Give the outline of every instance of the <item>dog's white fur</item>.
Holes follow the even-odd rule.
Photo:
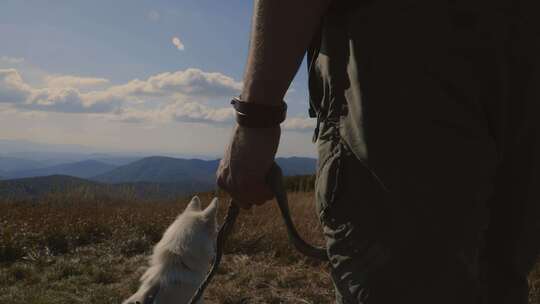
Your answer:
[[[149,267],[141,278],[141,285],[138,291],[123,303],[125,304],[138,302],[142,304],[153,288],[159,284],[159,290],[152,304],[179,304],[188,303],[203,280],[209,268],[209,264],[215,255],[215,240],[217,236],[217,211],[218,201],[215,197],[210,205],[203,211],[198,197],[194,197],[185,209],[167,229],[162,238],[154,248]],[[202,300],[197,303],[202,304]]]

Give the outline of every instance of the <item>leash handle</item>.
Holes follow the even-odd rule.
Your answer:
[[[290,241],[299,252],[309,257],[322,261],[328,261],[328,256],[326,250],[326,248],[313,246],[305,241],[298,232],[291,218],[286,190],[283,181],[283,176],[282,171],[278,164],[274,162],[273,166],[271,168],[267,177],[267,181],[271,189],[275,196],[287,229],[287,233]]]
[[[236,203],[232,199],[229,203],[229,207],[224,221],[218,232],[216,243],[216,254],[214,259],[210,270],[204,280],[199,287],[194,295],[189,302],[191,304],[196,304],[201,298],[205,289],[211,281],[216,272],[221,260],[223,253],[223,249],[226,239],[230,233],[239,214],[240,210]]]

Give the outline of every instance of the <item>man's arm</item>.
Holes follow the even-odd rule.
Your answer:
[[[309,44],[318,29],[322,18],[331,0],[256,0],[255,3],[249,53],[244,78],[244,86],[241,96],[242,101],[272,105],[277,105],[281,103],[286,92],[300,65]],[[271,128],[248,128],[236,125],[234,129],[232,138],[226,150],[217,173],[217,181],[219,186],[227,191],[241,207],[248,208],[255,204],[261,204],[273,197],[265,181],[266,176],[273,162],[278,147],[281,130],[279,126]]]
[[[319,26],[330,0],[256,0],[254,10],[252,25],[250,45],[247,63],[244,76],[244,88],[241,96],[244,101],[268,104],[277,104],[281,102],[300,65],[307,48]]]

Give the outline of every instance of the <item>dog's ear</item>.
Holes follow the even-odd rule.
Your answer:
[[[212,201],[207,208],[203,211],[203,215],[205,219],[207,222],[215,227],[217,226],[217,219],[218,203],[218,199],[217,197],[212,200]]]
[[[195,211],[201,211],[202,209],[201,202],[198,196],[194,196],[191,201],[186,208],[186,210]]]

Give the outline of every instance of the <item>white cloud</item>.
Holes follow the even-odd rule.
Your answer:
[[[106,118],[113,121],[118,121],[128,123],[139,123],[152,122],[165,123],[171,121],[170,117],[167,117],[165,112],[160,109],[154,110],[149,110],[129,108],[122,108],[117,110],[110,114],[106,115]]]
[[[70,113],[107,113],[115,110],[122,106],[123,100],[117,99],[102,99],[92,98],[92,95],[81,93],[78,89],[72,88],[47,88],[34,90],[27,102],[20,106],[21,108],[44,111]]]
[[[185,45],[183,43],[180,39],[181,38],[175,37],[173,37],[172,40],[173,45],[179,50],[182,51],[185,49]]]
[[[1,56],[0,59],[0,61],[10,64],[19,64],[24,62],[25,61],[24,58],[17,57]]]
[[[229,107],[225,108],[217,108],[206,106],[206,105],[194,102],[177,102],[166,109],[165,111],[171,113],[174,120],[180,122],[190,122],[213,123],[222,124],[232,122],[235,116],[233,109]]]
[[[32,92],[32,88],[23,81],[22,78],[16,69],[0,69],[0,103],[4,103],[19,104],[25,102]]]
[[[234,111],[231,107],[223,108],[211,107],[200,103],[194,102],[177,101],[160,108],[150,110],[142,108],[129,108],[116,111],[110,115],[106,115],[107,118],[114,121],[118,121],[130,123],[158,123],[181,122],[195,123],[216,124],[226,124],[234,121]]]
[[[239,93],[242,87],[242,83],[237,81],[230,77],[220,73],[212,73],[206,72],[196,69],[191,68],[183,71],[161,73],[150,77],[146,80],[135,79],[123,85],[112,87],[108,90],[111,94],[129,95],[142,96],[163,96],[177,94],[206,98],[225,97],[229,97]]]
[[[284,123],[283,122],[282,128],[286,130],[297,131],[311,131],[314,129],[315,125],[315,120],[311,118],[293,117],[289,118],[288,117]]]
[[[47,87],[58,88],[84,88],[102,86],[108,84],[110,80],[103,78],[83,77],[68,75],[47,75],[44,81]]]
[[[26,83],[16,69],[0,69],[0,102],[10,104],[18,109],[70,113],[110,113],[119,115],[119,119],[133,122],[156,118],[151,115],[138,114],[137,106],[146,105],[145,111],[150,107],[155,111],[165,103],[176,105],[177,110],[174,114],[168,109],[173,120],[208,121],[221,122],[226,120],[227,115],[225,110],[215,109],[203,104],[211,99],[226,100],[231,96],[236,95],[243,85],[232,78],[220,73],[210,73],[195,69],[157,74],[145,80],[136,79],[122,85],[110,86],[104,89],[81,92],[80,88],[96,85],[107,85],[109,80],[102,78],[89,78],[74,76],[46,76],[44,82],[48,85],[44,88],[35,88]],[[158,120],[163,120],[163,113],[156,116]],[[125,110],[120,113],[119,109]]]
[[[17,70],[13,69],[0,69],[0,102],[11,104],[20,109],[73,113],[102,113],[110,111],[120,104],[115,100],[101,100],[98,98],[92,98],[92,94],[81,93],[78,89],[66,87],[64,88],[33,88],[23,80]]]

